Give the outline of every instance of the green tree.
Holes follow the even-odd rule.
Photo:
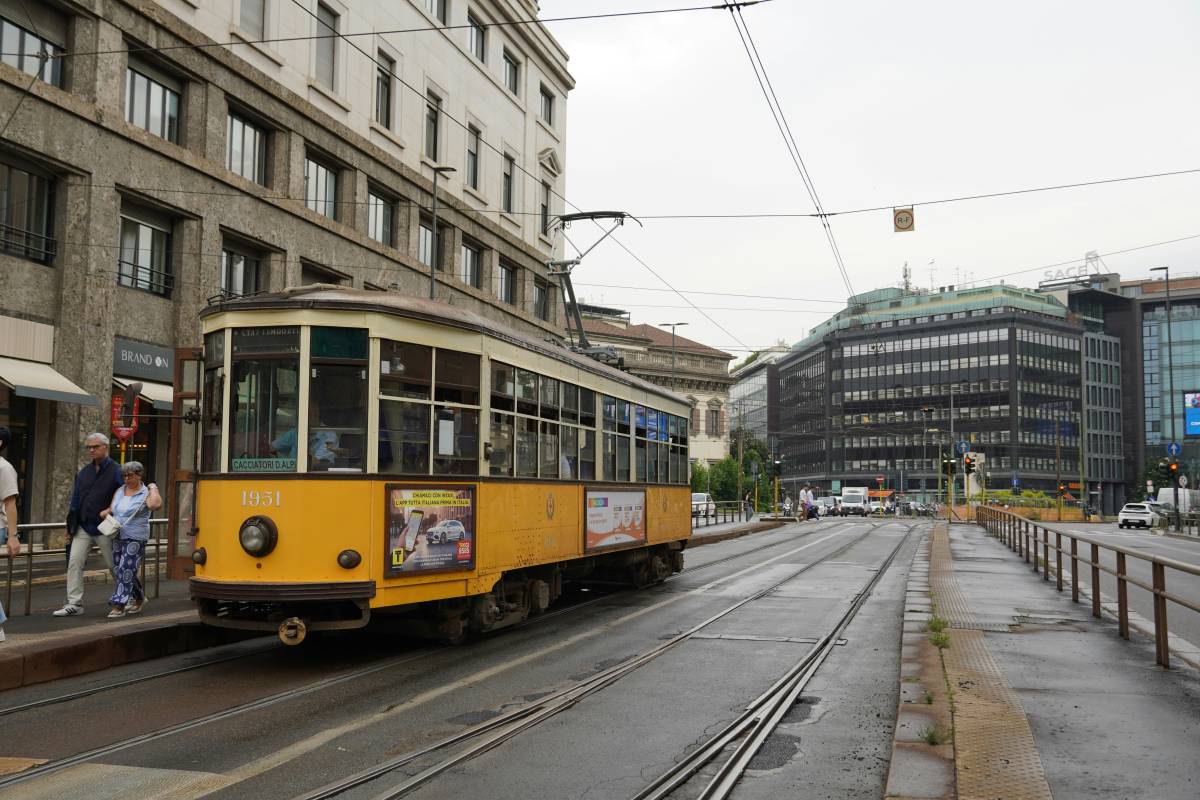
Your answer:
[[[1170,486],[1172,478],[1166,459],[1151,458],[1147,460],[1141,478],[1136,486],[1132,488],[1130,500],[1135,501],[1142,501],[1147,499],[1146,482],[1151,481],[1154,486],[1154,492],[1156,496],[1158,489]]]
[[[710,466],[711,490],[714,500],[723,501],[737,500],[737,463],[731,456],[720,461]]]
[[[709,470],[703,462],[697,461],[692,464],[691,481],[691,488],[693,492],[708,492]]]

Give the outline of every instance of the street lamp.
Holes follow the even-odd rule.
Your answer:
[[[934,408],[926,406],[921,409],[923,417],[922,454],[922,467],[921,488],[922,504],[927,503],[927,490],[926,485],[928,465],[927,460],[927,443],[929,430],[928,424],[934,412]]]
[[[1169,266],[1151,268],[1151,271],[1162,271],[1165,275],[1165,288],[1166,344],[1168,363],[1168,402],[1163,404],[1163,408],[1170,414],[1170,435],[1172,443],[1176,441],[1175,416],[1174,409],[1175,397],[1173,379],[1173,358],[1171,332],[1171,303],[1169,273]],[[1178,476],[1172,476],[1175,525],[1176,531],[1180,531],[1179,499],[1178,492]]]
[[[431,268],[429,298],[434,301],[436,292],[436,273],[438,266],[440,252],[438,238],[438,202],[437,189],[439,175],[456,172],[456,168],[445,166],[433,166],[432,218],[432,249],[430,267]]]
[[[672,339],[671,349],[672,355],[671,367],[672,371],[672,381],[671,383],[672,391],[676,391],[676,336],[675,329],[680,326],[687,326],[688,322],[677,322],[673,323],[660,323],[658,327],[670,327]]]

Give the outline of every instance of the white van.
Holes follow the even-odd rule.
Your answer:
[[[864,487],[843,487],[841,496],[843,512],[846,516],[853,515],[866,516],[868,512],[867,500],[868,496],[868,490]]]

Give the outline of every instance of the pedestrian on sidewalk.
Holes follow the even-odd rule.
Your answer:
[[[108,456],[109,440],[103,433],[95,432],[85,437],[84,446],[91,460],[77,474],[69,506],[68,518],[69,550],[67,573],[67,603],[60,609],[53,612],[53,616],[62,617],[75,616],[83,613],[84,573],[88,553],[94,543],[98,545],[109,571],[113,568],[112,549],[99,532],[100,512],[108,506],[115,491],[122,486],[119,465]]]
[[[151,512],[163,507],[156,483],[144,484],[142,480],[144,469],[140,462],[130,461],[119,468],[124,485],[116,490],[109,507],[100,512],[101,519],[113,514],[121,524],[112,544],[113,573],[116,580],[116,588],[109,602],[112,608],[107,618],[114,619],[141,612],[145,601],[144,592],[138,575],[149,535]]]
[[[0,528],[7,537],[6,546],[10,559],[16,557],[20,551],[20,542],[18,536],[18,517],[16,503],[18,492],[18,481],[16,471],[4,456],[11,439],[11,431],[6,427],[0,426]],[[4,624],[7,618],[2,603],[0,603],[0,642],[5,641]]]

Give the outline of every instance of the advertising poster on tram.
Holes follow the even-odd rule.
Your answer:
[[[626,491],[588,490],[586,494],[586,550],[591,551],[618,546],[642,543],[646,542],[645,491]]]
[[[476,523],[474,487],[440,487],[424,485],[387,484],[386,489],[386,576],[393,577],[405,574],[470,569],[474,568]]]

